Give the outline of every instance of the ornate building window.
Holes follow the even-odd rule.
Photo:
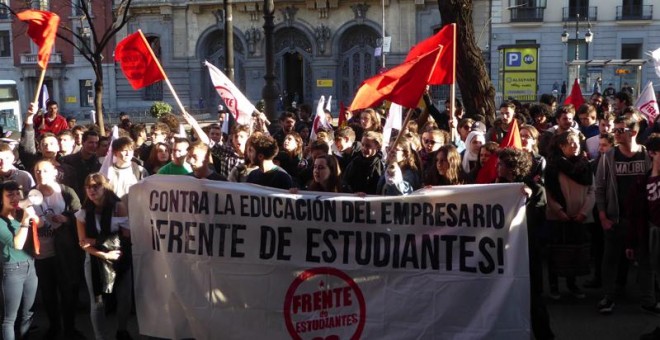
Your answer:
[[[143,94],[143,100],[149,100],[158,101],[163,100],[163,82],[159,81],[145,88]],[[160,60],[161,58],[161,51],[160,38],[155,36],[148,36],[147,39],[156,57]]]

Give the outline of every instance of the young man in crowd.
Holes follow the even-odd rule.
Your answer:
[[[172,147],[171,161],[163,166],[158,170],[158,174],[165,175],[186,175],[191,174],[192,170],[186,160],[190,143],[186,138],[179,137],[175,137]]]
[[[75,176],[72,177],[73,181],[71,186],[79,197],[85,197],[84,181],[87,176],[88,175],[99,171],[101,164],[96,153],[98,148],[100,136],[98,132],[94,130],[89,130],[84,132],[82,139],[82,147],[80,151],[71,155],[64,157],[62,157],[61,162],[70,165],[75,171]]]
[[[651,266],[650,271],[654,274],[658,273],[660,261],[660,134],[655,133],[650,135],[646,143],[646,148],[651,161],[651,168],[644,176],[640,176],[633,189],[629,199],[637,203],[631,205],[631,209],[626,213],[631,223],[627,234],[626,245],[626,257],[630,260],[650,262]],[[654,332],[640,339],[660,339],[660,328],[656,328]]]
[[[211,149],[211,153],[215,170],[218,174],[226,178],[228,177],[230,172],[233,167],[244,162],[245,147],[250,134],[250,129],[248,125],[234,124],[230,135],[229,142],[219,147]]]
[[[214,124],[209,125],[208,132],[208,136],[210,140],[210,147],[213,148],[219,147],[223,145],[223,140],[222,127],[218,124],[214,123]]]
[[[617,272],[621,263],[621,255],[625,249],[625,239],[631,221],[626,217],[625,212],[630,210],[637,202],[630,202],[628,194],[633,187],[639,177],[644,176],[649,169],[651,163],[644,147],[638,144],[635,139],[639,131],[639,122],[633,118],[620,116],[616,118],[614,132],[617,145],[601,157],[598,166],[596,176],[596,202],[602,227],[604,231],[604,251],[602,269],[602,276],[604,296],[598,305],[599,313],[608,314],[612,312],[615,305]],[[653,278],[648,258],[639,258],[638,283],[640,287],[642,303],[642,308],[656,314],[660,314],[660,307],[656,304],[653,283]]]
[[[247,178],[247,182],[264,186],[288,190],[294,185],[291,176],[285,170],[274,164],[273,160],[279,151],[276,140],[272,137],[264,135],[260,135],[254,139],[251,145],[247,149],[247,154],[252,164],[258,165],[258,168],[250,173]]]
[[[210,165],[210,149],[208,145],[200,141],[196,141],[189,146],[187,150],[187,163],[191,166],[192,170],[191,176],[200,179],[206,179],[218,181],[226,181],[227,178],[217,173]]]
[[[614,115],[610,113],[606,113],[600,118],[598,122],[599,134],[586,139],[586,145],[589,158],[593,160],[597,158],[599,154],[599,148],[600,140],[602,135],[610,133],[614,126]]]
[[[575,113],[576,113],[575,108],[572,104],[568,104],[559,108],[556,114],[556,125],[545,131],[539,138],[539,153],[545,157],[547,157],[552,140],[554,136],[568,131],[573,130],[580,135],[581,146],[581,150],[586,150],[583,144],[585,139],[584,138],[580,131],[573,128]]]
[[[280,121],[281,129],[274,134],[273,133],[273,137],[277,142],[278,148],[282,148],[285,136],[289,133],[294,131],[294,129],[297,119],[296,115],[292,112],[285,112],[280,116]]]
[[[515,112],[516,106],[512,101],[504,101],[500,106],[499,110],[500,112],[501,118],[496,122],[494,126],[490,128],[486,134],[486,141],[491,141],[495,142],[499,144],[506,134],[507,134],[509,127],[515,116]]]
[[[361,147],[360,143],[356,141],[356,135],[354,130],[348,126],[339,128],[335,133],[334,138],[334,143],[339,153],[336,156],[341,170],[343,171],[349,163],[361,153]]]
[[[599,128],[597,119],[598,115],[597,110],[595,106],[591,104],[585,103],[578,108],[577,115],[579,119],[580,126],[580,130],[586,139],[599,135]]]
[[[23,189],[24,195],[26,198],[28,192],[35,184],[34,180],[30,174],[26,171],[20,170],[13,165],[15,158],[14,152],[11,146],[7,143],[0,143],[0,183],[8,181],[14,181],[21,185]]]
[[[32,121],[36,130],[37,138],[41,135],[46,132],[50,132],[56,135],[60,132],[69,128],[66,118],[60,115],[59,112],[58,103],[53,100],[49,100],[46,104],[47,112],[42,115],[35,115]]]
[[[133,161],[134,151],[134,141],[129,137],[120,137],[112,142],[112,165],[108,172],[108,180],[117,196],[123,199],[129,192],[130,187],[149,175],[144,168]]]
[[[67,156],[73,154],[75,149],[75,139],[72,132],[69,130],[64,130],[57,135],[58,140],[60,148],[59,154],[62,156]]]

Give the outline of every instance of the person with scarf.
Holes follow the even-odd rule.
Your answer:
[[[117,339],[132,339],[126,329],[132,301],[132,282],[131,259],[130,232],[128,224],[127,207],[112,190],[107,179],[101,173],[93,173],[86,177],[84,183],[86,198],[83,208],[76,213],[78,238],[80,242],[80,246],[86,253],[84,272],[90,298],[90,316],[96,340],[110,338],[104,333],[106,321],[105,317],[103,295],[107,294],[116,293],[117,307]]]
[[[580,138],[577,132],[570,130],[555,136],[551,145],[549,157],[550,159],[546,171],[547,204],[546,217],[551,224],[551,237],[553,244],[566,244],[579,245],[587,242],[587,224],[594,221],[592,212],[595,202],[595,193],[594,180],[589,161],[580,148]],[[558,276],[551,265],[549,272],[550,290],[550,297],[554,299],[560,299],[558,287]],[[586,295],[577,287],[575,275],[566,277],[569,292],[576,298],[582,299]],[[574,258],[574,263],[585,262],[578,258]]]
[[[465,150],[461,153],[462,161],[462,169],[465,174],[469,174],[477,165],[479,161],[479,155],[481,146],[486,143],[485,136],[482,132],[478,131],[471,131],[467,136],[465,142]]]

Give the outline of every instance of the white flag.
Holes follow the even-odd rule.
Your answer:
[[[256,109],[255,107],[225,74],[213,65],[205,61],[204,65],[208,67],[212,83],[228,109],[239,124],[249,124],[251,120],[252,114]]]
[[[390,139],[393,129],[397,129],[400,133],[402,129],[402,106],[393,102],[390,106],[389,113],[385,125],[383,129],[383,142],[382,151],[383,155],[387,156],[386,148],[389,144]]]
[[[46,104],[50,99],[48,90],[45,84],[42,85],[42,86],[42,89],[39,97],[40,101],[40,107],[45,113],[47,110]]]
[[[107,178],[105,179],[110,179],[110,171],[109,171],[112,166],[114,162],[113,157],[113,153],[112,144],[115,140],[119,138],[119,129],[117,125],[114,125],[112,129],[111,138],[109,143],[110,147],[109,147],[106,155],[103,160],[99,173],[103,174]]]
[[[650,53],[651,56],[654,62],[654,66],[655,70],[657,76],[660,77],[660,48],[659,48],[654,51]]]
[[[331,108],[332,99],[332,95],[330,95],[325,105],[325,110],[329,111],[327,112],[332,112],[332,106]]]
[[[637,100],[635,105],[646,118],[648,122],[652,124],[659,113],[659,109],[654,90],[653,83],[649,81]]]
[[[310,133],[310,141],[313,141],[317,139],[317,134],[320,130],[322,128],[327,131],[332,131],[332,127],[328,121],[324,110],[325,102],[325,97],[321,96],[317,105],[316,113],[313,120],[312,127]]]

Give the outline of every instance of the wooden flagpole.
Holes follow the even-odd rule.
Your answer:
[[[140,36],[148,50],[152,58],[155,62],[160,71],[163,76],[164,80],[172,94],[182,113],[182,117],[187,121],[195,131],[200,139],[207,144],[209,144],[210,140],[206,134],[192,116],[189,115],[182,103],[171,83],[167,75],[161,65],[158,59],[155,55],[151,47],[146,38],[140,29],[138,31]]]
[[[401,130],[398,133],[394,143],[390,144],[390,150],[387,155],[387,164],[391,164],[392,162],[393,157],[391,157],[393,149],[392,146],[396,147],[396,146],[400,141],[403,137],[403,131],[406,127],[411,119],[414,108],[409,108],[406,114],[406,118],[404,120],[402,124]],[[385,141],[382,142],[385,143]]]
[[[452,34],[453,35],[452,42],[452,82],[450,85],[450,113],[449,111],[450,118],[450,122],[455,119],[455,105],[456,93],[455,89],[456,79],[456,41],[457,27],[456,23],[452,23],[453,27]],[[456,129],[452,127],[450,123],[450,138],[453,142],[455,135]]]
[[[46,68],[43,68],[40,75],[35,92],[35,96],[33,102],[32,102],[37,109],[38,112],[38,101],[41,89],[44,81],[46,70]],[[44,128],[45,126],[46,116],[46,112],[42,112],[42,119],[41,123],[39,127],[40,130]]]

